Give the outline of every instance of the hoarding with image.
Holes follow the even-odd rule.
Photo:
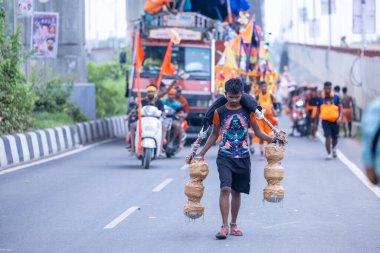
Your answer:
[[[17,3],[17,16],[20,17],[31,16],[33,13],[33,0],[18,0]]]
[[[59,14],[57,13],[34,13],[32,17],[32,41],[31,43],[33,52],[32,57],[47,57],[54,58],[57,56],[58,48]]]

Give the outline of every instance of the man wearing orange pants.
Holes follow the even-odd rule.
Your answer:
[[[344,137],[347,137],[347,130],[346,125],[348,125],[348,137],[350,137],[352,136],[351,131],[352,133],[352,122],[354,117],[355,119],[355,109],[354,111],[355,106],[353,100],[351,96],[347,94],[347,87],[345,87],[341,90],[343,91],[342,104],[343,110],[342,125],[344,132]]]
[[[273,95],[269,93],[267,87],[268,89],[266,82],[260,82],[260,90],[259,95],[255,98],[258,102],[258,104],[262,107],[264,111],[264,115],[273,126],[277,126],[278,124],[278,120],[276,117],[275,109],[276,103],[276,101]],[[270,134],[272,131],[268,125],[262,120],[258,120],[258,123],[261,130],[267,134]],[[264,159],[264,140],[260,139],[260,149],[261,159]]]

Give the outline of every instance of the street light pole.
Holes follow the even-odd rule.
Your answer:
[[[365,56],[364,55],[364,51],[366,46],[366,27],[365,18],[366,2],[365,0],[361,0],[360,10],[361,12],[361,18],[360,23],[361,21],[361,57]]]
[[[17,14],[18,5],[17,0],[13,0],[13,21],[14,19],[13,25],[14,33],[16,33],[18,27]]]
[[[316,0],[313,0],[313,25],[312,23],[313,31],[313,44],[316,45]]]
[[[327,60],[326,65],[328,70],[330,67],[330,52],[332,44],[332,26],[331,15],[332,11],[331,0],[328,0],[328,14],[329,32],[329,40],[327,56]]]

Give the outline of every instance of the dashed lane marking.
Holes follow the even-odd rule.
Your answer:
[[[159,192],[171,182],[173,181],[173,178],[170,178],[166,179],[152,190],[154,192]]]
[[[181,170],[186,170],[188,167],[188,165],[187,164],[183,165],[180,169]]]
[[[103,228],[106,229],[112,229],[114,228],[129,216],[134,212],[140,208],[137,206],[132,206],[112,221],[107,225]]]

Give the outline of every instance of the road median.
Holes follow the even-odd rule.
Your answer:
[[[123,138],[127,133],[126,116],[117,116],[85,122],[73,125],[50,128],[24,133],[0,136],[0,170],[2,170],[25,163],[45,158],[71,150],[81,146],[113,138]]]

